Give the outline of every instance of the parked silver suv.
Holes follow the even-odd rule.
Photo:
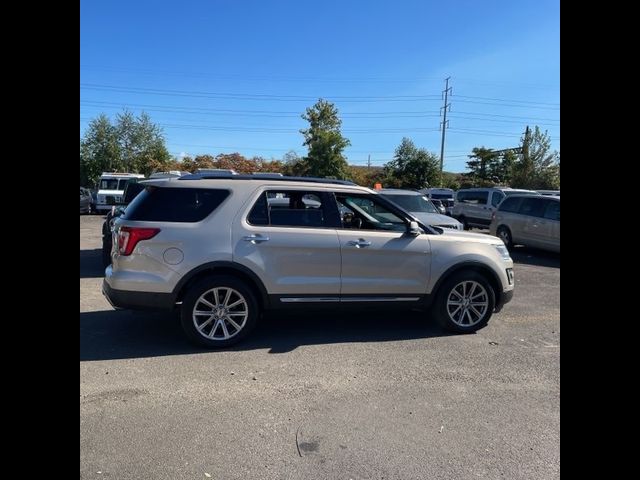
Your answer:
[[[254,327],[264,309],[358,306],[426,307],[444,327],[457,332],[472,332],[484,326],[513,296],[513,263],[501,239],[451,229],[445,234],[433,229],[372,190],[336,180],[284,177],[267,178],[249,175],[209,175],[205,173],[170,179],[145,181],[146,187],[114,223],[111,265],[106,268],[103,292],[114,307],[140,309],[179,308],[183,329],[191,340],[208,347],[224,347],[242,340]]]

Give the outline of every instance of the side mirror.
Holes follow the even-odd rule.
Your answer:
[[[421,235],[419,234],[424,233],[422,229],[420,229],[417,222],[413,221],[411,221],[407,229],[407,233],[410,235],[415,236]]]

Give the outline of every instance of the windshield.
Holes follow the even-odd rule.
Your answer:
[[[415,195],[383,195],[388,199],[399,205],[406,210],[410,212],[435,213],[439,213],[432,203],[423,196]]]
[[[125,186],[129,179],[127,177],[122,179],[102,179],[100,183],[100,190],[124,190]]]
[[[453,194],[440,194],[432,193],[431,196],[432,199],[448,199],[453,200]]]

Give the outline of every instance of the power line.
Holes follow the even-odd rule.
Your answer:
[[[504,107],[530,108],[542,109],[547,110],[559,110],[560,107],[549,107],[537,105],[522,105],[501,103],[491,102],[483,102],[471,100],[457,100],[457,102],[462,103],[467,103],[476,104],[497,106]]]
[[[283,111],[251,110],[219,109],[213,109],[198,107],[188,107],[157,105],[143,104],[136,104],[85,100],[81,100],[80,104],[92,107],[124,109],[131,108],[140,108],[149,111],[154,111],[172,113],[207,114],[213,115],[219,113],[231,115],[248,116],[256,116],[276,118],[300,118],[301,112]],[[410,111],[408,112],[375,112],[345,112],[340,114],[341,117],[350,118],[412,118],[433,117],[440,116],[436,114],[422,111]]]
[[[395,77],[366,76],[360,77],[329,77],[307,76],[271,75],[228,74],[191,72],[189,73],[127,68],[89,65],[80,65],[81,70],[107,71],[118,73],[132,73],[145,75],[186,77],[214,79],[233,79],[263,81],[313,81],[325,83],[350,83],[355,82],[360,83],[364,82],[379,83],[409,83],[427,80],[439,80],[439,77],[433,77],[425,76],[405,78]]]
[[[318,96],[286,95],[262,94],[232,93],[224,92],[207,92],[183,90],[176,90],[160,89],[141,87],[133,87],[106,85],[85,83],[80,83],[81,88],[93,90],[145,94],[207,98],[249,100],[290,101],[310,101],[317,100]],[[385,96],[343,96],[327,95],[324,97],[347,102],[366,102],[389,101],[424,101],[437,99],[438,95],[407,95]]]
[[[537,102],[521,100],[516,100],[510,99],[512,100],[496,98],[482,97],[472,96],[456,95],[456,97],[472,99],[489,100],[503,102],[533,104],[551,106],[556,106],[560,107],[558,103],[551,103]]]

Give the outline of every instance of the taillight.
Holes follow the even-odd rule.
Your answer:
[[[130,255],[139,241],[150,239],[152,238],[160,232],[160,228],[127,227],[125,226],[120,228],[118,235],[118,251],[120,255],[126,256]]]

